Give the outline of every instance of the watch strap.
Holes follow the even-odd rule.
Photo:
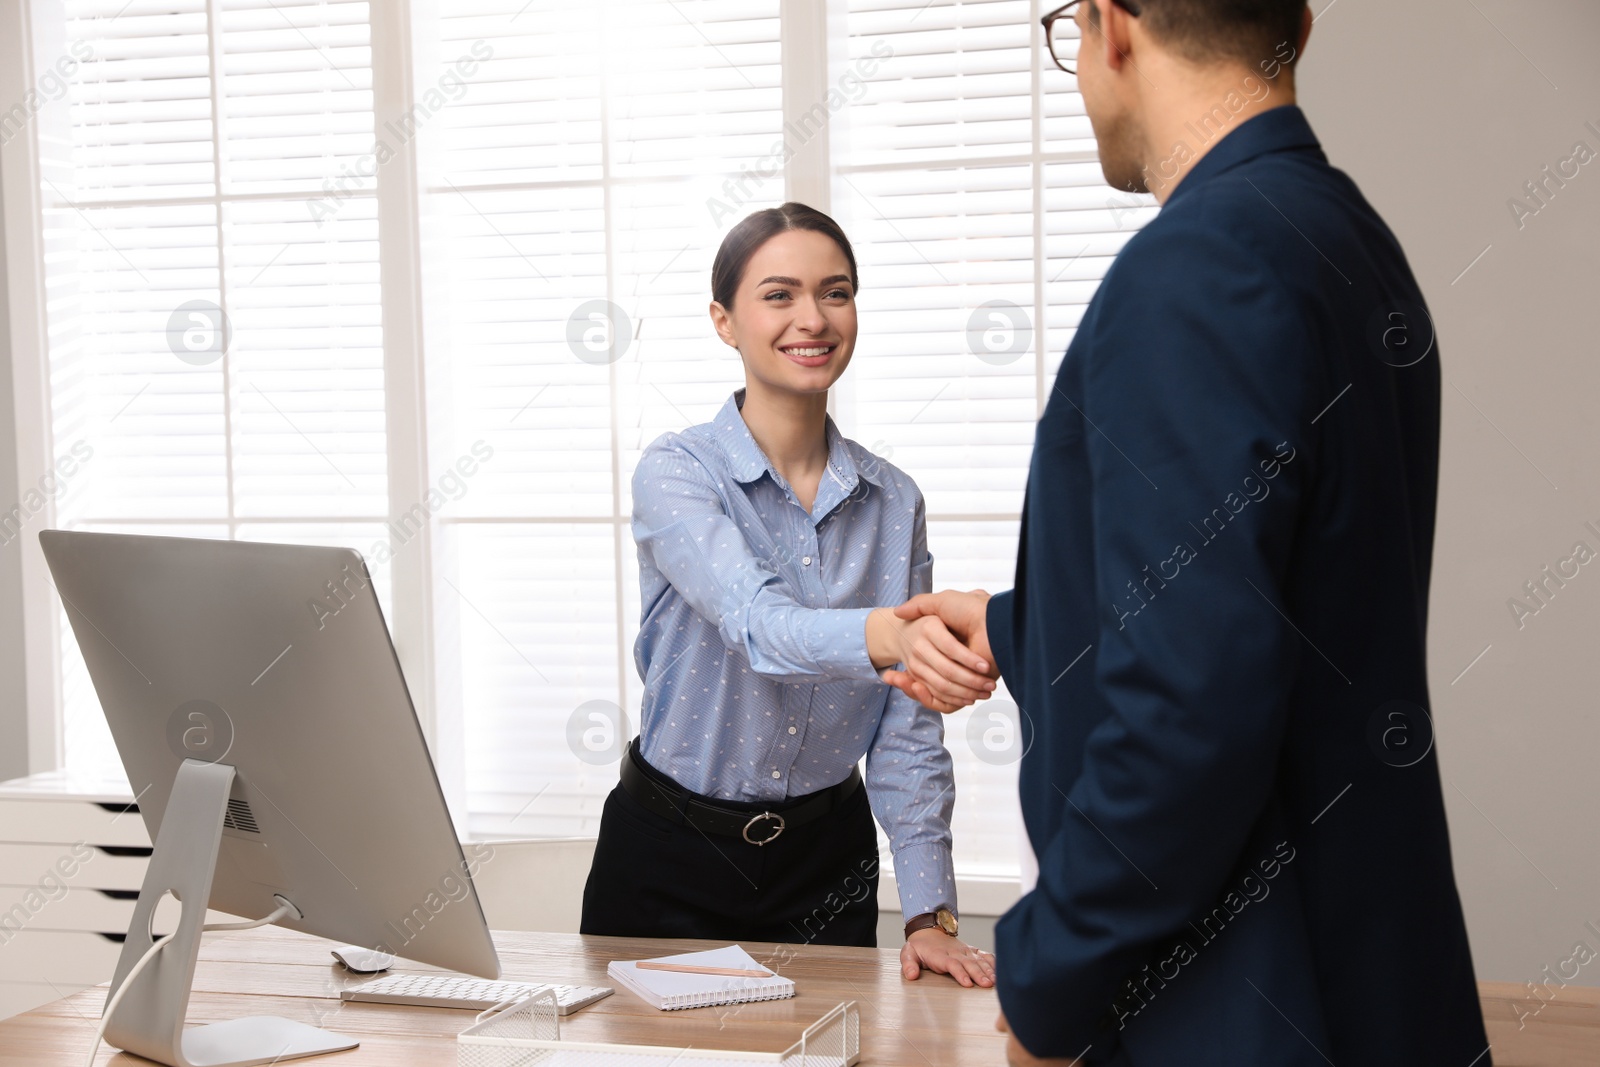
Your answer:
[[[906,922],[904,929],[904,933],[907,940],[913,934],[929,928],[938,929],[942,932],[949,934],[940,920],[940,911],[948,912],[948,908],[939,911],[929,912],[915,916]]]

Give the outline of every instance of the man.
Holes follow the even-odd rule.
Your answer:
[[[1111,186],[1153,193],[1163,206],[1112,265],[1069,348],[1037,429],[1012,592],[924,594],[896,610],[938,614],[1003,676],[1026,717],[1020,789],[1040,879],[997,925],[997,982],[1012,1062],[1255,1067],[1486,1067],[1491,1064],[1452,866],[1427,702],[1425,632],[1437,472],[1440,367],[1423,298],[1394,237],[1345,175],[1330,167],[1295,100],[1293,69],[1313,22],[1302,0],[1085,0],[1060,16],[1077,20],[1079,85]],[[891,671],[890,680],[942,710],[937,681]]]

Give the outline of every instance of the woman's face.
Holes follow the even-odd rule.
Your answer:
[[[721,339],[741,352],[748,376],[773,389],[807,394],[827,391],[846,369],[856,340],[857,322],[849,264],[841,249],[828,235],[798,228],[779,233],[760,246],[748,262],[730,310],[713,301],[710,315]]]

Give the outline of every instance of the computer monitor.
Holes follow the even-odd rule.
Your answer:
[[[499,962],[471,879],[477,864],[462,852],[363,557],[353,549],[47,529],[39,539],[155,848],[109,995],[155,942],[150,925],[156,906],[169,892],[183,903],[177,932],[130,983],[105,1025],[108,1043],[173,1067],[232,1067],[355,1047],[355,1042],[287,1019],[244,1019],[185,1029],[184,1020],[206,906],[252,920],[287,908],[278,925],[489,978],[499,977]]]

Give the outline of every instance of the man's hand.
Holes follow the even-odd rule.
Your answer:
[[[991,987],[994,983],[994,958],[992,954],[972,947],[936,928],[915,931],[907,940],[900,954],[903,978],[916,981],[922,969],[948,974],[964,987]]]
[[[938,619],[946,629],[984,663],[984,674],[991,679],[1000,677],[987,639],[986,612],[990,594],[982,590],[966,592],[948,590],[935,594],[919,594],[893,610],[900,620]],[[925,664],[907,660],[903,671],[885,670],[879,673],[884,680],[931,709],[945,713],[957,711],[981,698],[958,700],[952,692],[947,677]]]
[[[1003,1011],[996,1020],[996,1030],[1008,1034],[1007,1047],[1007,1061],[1010,1067],[1077,1067],[1079,1060],[1063,1058],[1043,1059],[1033,1056],[1011,1033]]]
[[[921,694],[909,694],[937,710],[952,711],[989,697],[995,688],[989,663],[953,634],[936,614],[917,614],[901,617],[898,610],[885,607],[874,610],[867,616],[865,634],[870,659],[885,681],[894,684],[893,677],[915,677],[921,683]],[[904,664],[905,671],[892,670],[891,664]]]

